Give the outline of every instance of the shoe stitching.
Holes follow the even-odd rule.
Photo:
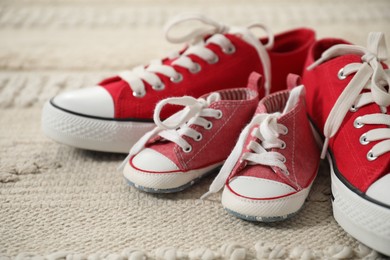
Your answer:
[[[292,168],[293,174],[295,181],[295,185],[299,188],[297,189],[301,189],[300,184],[299,186],[295,170],[295,158],[296,140],[296,116],[295,116],[292,118],[293,122],[293,129],[294,129],[293,133],[293,137],[292,144],[293,142],[292,157]],[[299,110],[298,108],[295,114],[296,115],[297,115]]]
[[[214,133],[204,145],[199,149],[197,153],[193,155],[190,159],[187,160],[187,164],[188,163],[194,159],[199,153],[203,151],[208,144],[213,140],[218,133],[220,133],[225,126],[226,124],[230,123],[231,118],[235,115],[239,108],[247,107],[252,105],[253,101],[249,102],[245,101],[241,101],[238,105],[235,101],[234,104],[228,102],[228,104],[224,104],[221,106],[220,107],[228,108],[235,107],[233,111],[225,122],[220,127],[217,131],[214,132]]]
[[[243,101],[238,105],[236,105],[233,111],[225,122],[221,125],[219,129],[213,133],[213,134],[207,141],[197,152],[197,153],[187,160],[187,163],[191,162],[199,153],[203,151],[206,146],[215,138],[216,134],[218,134],[225,126],[230,120],[236,112],[240,106],[244,101]],[[233,107],[233,105],[227,104],[226,105],[222,105],[221,107],[228,108]]]
[[[283,118],[286,120],[288,120],[292,118],[293,122],[293,132],[294,130],[293,137],[293,147],[292,151],[293,155],[292,162],[293,170],[292,175],[294,175],[295,182],[291,177],[284,174],[279,175],[282,179],[287,180],[294,184],[298,189],[302,189],[298,183],[297,182],[297,178],[296,180],[294,165],[293,167],[294,162],[295,140],[295,131],[296,133],[295,122],[296,114],[301,111],[302,107],[303,106],[297,106]]]
[[[187,163],[186,163],[184,158],[181,152],[178,148],[177,145],[174,149],[174,151],[176,155],[177,159],[178,158],[181,165],[183,169],[187,170],[188,168],[188,167]]]
[[[269,199],[265,200],[259,199],[253,199],[241,197],[240,195],[236,195],[232,193],[229,191],[235,198],[236,199],[240,201],[245,203],[258,204],[268,204],[273,203],[276,201],[280,202],[284,201],[283,202],[293,198],[305,197],[307,194],[303,193],[304,189],[302,189],[302,190],[296,192],[288,196],[281,198]],[[305,188],[305,189],[309,189],[310,188]]]

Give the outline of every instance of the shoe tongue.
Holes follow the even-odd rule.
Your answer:
[[[271,78],[271,63],[269,55],[267,51],[273,48],[274,42],[274,37],[272,33],[263,25],[258,24],[254,24],[246,28],[244,27],[231,27],[228,32],[230,34],[234,34],[238,36],[242,40],[251,45],[256,51],[260,60],[263,69],[263,73],[265,81],[264,86],[267,96],[270,92],[271,84],[270,80]],[[265,44],[261,41],[251,32],[250,28],[260,28],[264,30],[267,34],[268,40],[267,44]]]
[[[291,111],[294,106],[298,103],[300,96],[304,88],[303,89],[303,85],[293,88],[290,92],[289,97],[283,110],[282,115],[284,115]]]

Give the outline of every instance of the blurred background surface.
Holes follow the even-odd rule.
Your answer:
[[[203,204],[195,203],[211,182],[211,177],[183,193],[164,196],[157,196],[141,193],[124,185],[121,174],[113,170],[125,156],[76,150],[53,142],[42,135],[40,128],[41,105],[52,96],[67,89],[77,88],[96,83],[102,78],[165,55],[181,47],[165,42],[162,27],[171,16],[185,12],[201,12],[227,25],[246,25],[253,22],[265,23],[276,33],[299,26],[316,28],[318,37],[340,37],[365,46],[368,31],[384,31],[390,44],[390,0],[240,0],[199,0],[195,1],[173,0],[166,1],[136,0],[105,1],[101,0],[0,0],[0,255],[14,256],[22,252],[34,252],[40,256],[63,250],[91,254],[108,252],[120,254],[126,248],[142,248],[151,258],[166,254],[201,255],[209,250],[229,257],[242,247],[249,260],[255,257],[311,257],[315,258],[348,257],[357,258],[374,254],[343,231],[333,220],[330,202],[329,182],[325,164],[303,211],[294,219],[281,223],[267,225],[248,223],[227,215],[221,206],[218,195]]]

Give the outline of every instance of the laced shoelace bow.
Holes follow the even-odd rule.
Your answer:
[[[274,113],[272,114],[262,114],[256,115],[248,125],[243,130],[233,150],[221,169],[219,173],[210,186],[208,191],[200,199],[204,199],[210,195],[219,191],[224,185],[230,174],[238,161],[245,161],[250,165],[258,164],[267,166],[280,168],[285,174],[289,174],[285,164],[286,158],[281,153],[269,150],[273,148],[285,148],[285,143],[277,137],[281,134],[285,135],[288,131],[287,127],[277,122],[278,118],[282,113]],[[241,156],[246,141],[250,132],[253,127],[255,127],[250,135],[257,138],[257,141],[251,141],[247,148],[252,152],[246,152]]]
[[[361,59],[362,63],[350,63],[340,70],[338,77],[341,80],[354,73],[355,74],[338,99],[332,109],[325,123],[324,130],[325,140],[321,156],[322,159],[325,158],[330,138],[336,134],[340,127],[348,111],[355,112],[361,107],[375,102],[379,106],[382,113],[372,114],[361,116],[356,118],[354,125],[357,128],[363,127],[364,124],[387,125],[388,128],[373,129],[364,134],[360,138],[360,142],[365,145],[372,141],[381,141],[374,145],[367,155],[368,160],[374,160],[381,155],[390,151],[390,115],[387,115],[387,108],[390,104],[390,95],[389,91],[390,81],[390,71],[384,69],[381,63],[387,59],[387,53],[384,34],[377,32],[373,32],[369,34],[367,48],[351,45],[342,44],[333,46],[323,53],[321,57],[307,69],[311,70],[323,62],[334,57],[347,54],[361,55]],[[369,90],[369,92],[361,93],[363,89]]]
[[[220,94],[216,93],[213,93],[205,99],[201,98],[198,99],[188,96],[173,98],[168,98],[161,101],[157,104],[154,113],[154,121],[157,126],[152,130],[148,132],[135,143],[131,149],[129,154],[123,162],[118,168],[118,170],[122,169],[124,166],[132,156],[138,154],[141,150],[145,148],[146,143],[155,136],[160,136],[165,140],[173,142],[183,149],[184,152],[190,152],[192,149],[191,145],[182,137],[185,136],[189,137],[196,141],[200,141],[202,138],[202,134],[189,126],[193,125],[197,125],[207,129],[212,129],[212,122],[211,122],[205,118],[208,117],[219,119],[223,116],[220,110],[209,108],[210,105],[215,102],[221,100]],[[169,105],[167,104],[184,106],[185,108],[169,117],[163,121],[161,119],[160,114],[164,106]]]
[[[189,47],[181,54],[176,53],[171,55],[169,59],[176,59],[169,65],[165,65],[162,60],[152,60],[148,66],[138,66],[133,69],[119,73],[120,78],[129,84],[134,96],[142,98],[146,93],[144,82],[148,83],[155,91],[163,90],[165,87],[158,74],[166,76],[173,82],[177,83],[183,80],[183,76],[175,70],[174,65],[188,69],[192,73],[198,73],[201,69],[200,65],[192,60],[189,56],[192,54],[206,61],[210,64],[218,63],[219,58],[213,51],[206,47],[207,44],[212,43],[220,46],[224,53],[231,55],[236,51],[235,47],[229,39],[222,34],[227,33],[236,33],[242,35],[243,38],[254,46],[262,63],[264,70],[266,92],[269,93],[271,81],[270,60],[266,49],[273,48],[274,37],[271,31],[265,26],[261,24],[253,24],[246,27],[234,27],[230,28],[207,17],[199,14],[184,14],[175,17],[167,23],[168,24],[164,27],[166,40],[172,43],[181,43],[190,42]],[[188,21],[199,21],[203,26],[195,29],[182,36],[174,37],[171,33],[174,28]],[[268,43],[264,46],[249,30],[253,28],[261,28],[267,33],[268,39]],[[207,35],[211,35],[206,41],[204,40]]]

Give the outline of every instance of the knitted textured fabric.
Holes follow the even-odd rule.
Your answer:
[[[285,222],[266,224],[256,224],[240,220],[226,214],[220,203],[221,193],[212,195],[207,201],[199,202],[198,198],[205,192],[214,176],[207,177],[195,186],[179,194],[153,195],[140,192],[126,185],[120,172],[114,170],[125,156],[78,150],[57,144],[44,137],[40,129],[41,108],[44,101],[65,89],[73,89],[95,83],[117,71],[133,67],[178,48],[165,43],[160,33],[162,24],[171,16],[183,11],[202,11],[228,24],[247,24],[255,20],[267,24],[276,32],[298,26],[309,26],[318,29],[318,37],[330,36],[344,38],[355,43],[364,44],[368,31],[384,31],[389,38],[390,4],[387,0],[369,1],[357,0],[335,1],[321,0],[315,3],[302,0],[299,5],[290,1],[248,1],[244,3],[229,1],[197,1],[189,4],[176,0],[159,3],[137,0],[123,0],[113,4],[100,0],[62,1],[55,4],[50,0],[26,0],[21,3],[7,0],[0,2],[0,256],[28,258],[35,255],[48,258],[109,259],[141,259],[145,256],[155,259],[203,259],[226,258],[236,259],[273,258],[344,258],[379,257],[374,251],[365,247],[342,230],[333,219],[330,201],[330,184],[327,165],[323,164],[304,207],[297,216]]]

